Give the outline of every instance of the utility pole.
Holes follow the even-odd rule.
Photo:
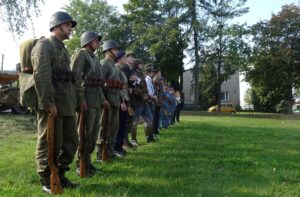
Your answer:
[[[4,54],[2,54],[1,61],[1,70],[3,70],[4,62]]]

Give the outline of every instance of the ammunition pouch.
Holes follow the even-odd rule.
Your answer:
[[[105,79],[101,78],[100,74],[93,74],[89,75],[87,78],[86,76],[85,83],[86,85],[91,86],[99,86],[104,84],[104,80]]]
[[[60,71],[53,71],[52,74],[52,80],[55,82],[66,82],[66,83],[70,82],[75,83],[76,81],[75,74],[71,71],[64,70]]]
[[[104,84],[104,87],[108,88],[117,89],[125,89],[127,88],[127,84],[119,80],[106,80]]]
[[[22,73],[31,74],[33,74],[33,67],[26,66],[22,68]]]

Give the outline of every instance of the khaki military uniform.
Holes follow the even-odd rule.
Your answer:
[[[102,148],[101,144],[105,143],[109,143],[111,155],[114,151],[113,147],[117,131],[118,131],[119,125],[119,118],[120,96],[120,89],[115,88],[105,87],[103,91],[107,101],[109,102],[110,106],[109,110],[108,111],[109,117],[109,121],[110,122],[101,124],[100,129],[100,133],[98,137],[97,143],[98,147],[97,157],[101,159]],[[109,59],[105,59],[101,60],[101,76],[106,80],[116,80],[120,81],[120,70],[115,66],[113,61]],[[110,129],[107,131],[104,130],[105,126],[104,124],[109,124],[108,128]]]
[[[41,178],[42,185],[49,185],[49,181],[50,171],[48,165],[47,143],[46,139],[47,129],[47,114],[46,109],[56,106],[58,112],[55,118],[55,150],[54,161],[59,170],[59,174],[61,178],[64,176],[65,171],[69,170],[69,165],[73,160],[78,144],[78,138],[76,130],[75,107],[74,81],[70,68],[70,61],[68,53],[63,43],[52,35],[49,39],[40,40],[33,49],[31,54],[33,67],[33,74],[38,100],[37,120],[38,136],[36,152],[37,166],[37,171]]]
[[[72,57],[72,62],[71,64],[72,70],[76,75],[76,91],[77,105],[79,109],[80,104],[85,103],[87,104],[87,111],[84,112],[85,118],[85,138],[84,143],[85,151],[85,161],[88,163],[85,165],[89,166],[91,161],[91,153],[94,151],[100,127],[101,106],[104,101],[104,96],[101,85],[103,82],[101,77],[100,68],[100,63],[96,56],[92,52],[88,50],[83,48],[75,53]]]

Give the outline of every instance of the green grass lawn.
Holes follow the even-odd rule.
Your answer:
[[[161,131],[160,142],[146,145],[142,132],[142,128],[139,128],[139,138],[142,145],[136,150],[130,151],[126,158],[117,159],[109,164],[95,164],[102,171],[91,178],[80,179],[75,173],[75,164],[72,165],[72,170],[66,175],[73,181],[80,184],[79,188],[65,191],[63,196],[155,196],[186,196],[190,197],[199,196],[229,196],[255,197],[262,196],[300,196],[300,116],[288,116],[261,114],[246,114],[222,115],[190,112],[183,115],[181,122],[167,129]],[[0,113],[0,196],[43,196],[37,175],[35,171],[35,154],[36,132],[32,124],[33,116],[18,116]]]

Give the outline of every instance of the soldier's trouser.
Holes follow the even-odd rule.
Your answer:
[[[140,117],[142,117],[144,121],[144,127],[147,128],[152,128],[153,117],[151,111],[151,110],[148,104],[147,104],[141,107],[136,107],[135,112],[135,114],[133,118],[133,127],[132,132],[136,131],[135,132],[136,134],[137,126],[138,126]],[[149,132],[146,132],[145,134],[147,138],[149,133]]]
[[[72,162],[78,146],[78,136],[76,130],[76,121],[75,116],[56,116],[54,122],[55,136],[54,143],[55,149],[54,154],[54,163],[58,168],[60,177],[63,177],[65,172],[69,170],[69,166]],[[47,133],[47,118],[48,114],[43,110],[37,112],[37,124],[38,134],[36,152],[37,168],[37,172],[40,176],[42,184],[45,185],[49,185],[50,170],[48,166],[48,154]]]
[[[85,133],[84,148],[85,146],[84,153],[85,153],[84,157],[87,164],[89,165],[91,161],[91,154],[94,150],[96,145],[97,138],[99,134],[100,126],[101,108],[96,108],[88,107],[88,109],[89,110],[85,111]],[[78,155],[77,166],[80,158],[79,150],[78,153]],[[78,123],[78,129],[79,127],[79,121]]]
[[[159,127],[160,111],[160,106],[155,106],[155,110],[153,116],[154,116],[153,119],[153,130],[154,134],[158,134],[159,133],[158,129]]]
[[[122,150],[124,140],[125,136],[125,133],[127,133],[126,128],[127,130],[126,125],[126,123],[128,115],[128,113],[127,111],[123,112],[120,108],[119,113],[119,126],[117,134],[115,140],[114,149],[118,151]]]
[[[133,116],[131,116],[127,115],[125,126],[124,141],[124,143],[128,144],[130,143],[129,140],[129,136],[128,138],[129,133],[130,133],[132,132]]]
[[[113,144],[114,146],[116,136],[119,126],[119,107],[111,106],[110,107],[108,111],[109,115],[109,131],[104,130],[105,127],[106,126],[101,124],[100,127],[100,132],[98,136],[97,143],[97,148],[98,146],[97,154],[98,158],[101,154],[102,152],[102,144],[108,141],[110,149],[110,153],[113,153],[114,149],[113,148]],[[108,124],[108,123],[102,123],[104,124]],[[105,137],[106,135],[106,139]]]

